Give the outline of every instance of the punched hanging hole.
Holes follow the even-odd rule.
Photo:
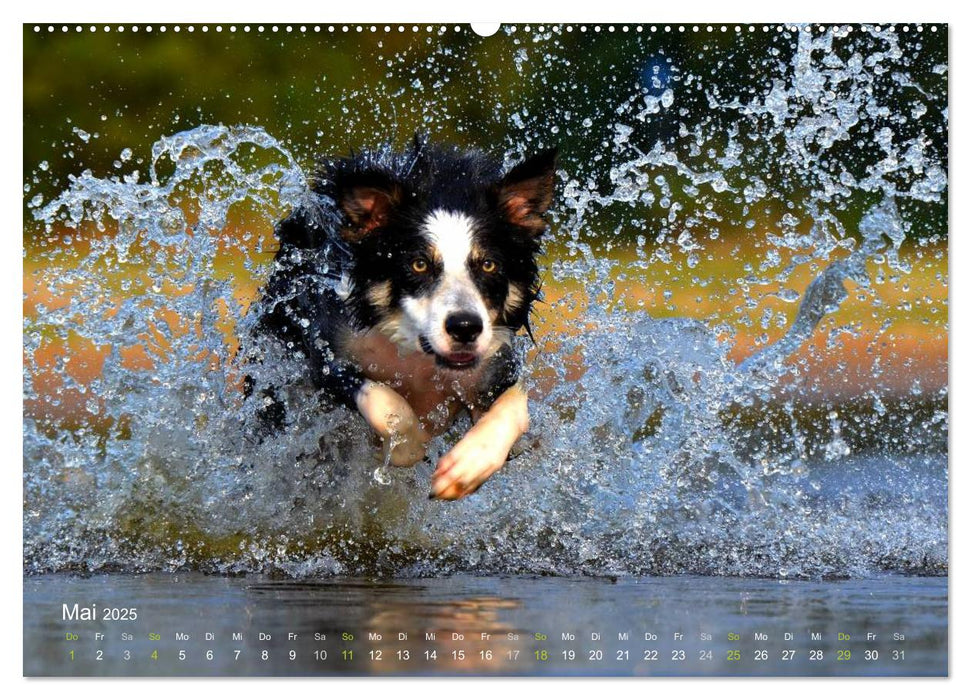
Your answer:
[[[471,23],[470,26],[474,33],[482,37],[488,37],[494,35],[501,28],[501,23],[497,22],[493,23],[485,22],[480,22],[476,23]]]

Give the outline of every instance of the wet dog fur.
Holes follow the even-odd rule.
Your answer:
[[[537,258],[553,194],[555,150],[542,151],[504,171],[498,161],[479,151],[429,144],[418,137],[404,153],[381,149],[321,161],[312,182],[310,198],[275,228],[280,244],[272,274],[256,307],[256,333],[274,338],[306,369],[306,376],[330,401],[358,410],[381,440],[386,458],[396,466],[410,466],[424,458],[428,440],[446,430],[461,411],[471,411],[473,426],[438,462],[431,484],[431,498],[458,499],[473,493],[506,462],[511,447],[529,428],[527,400],[520,378],[521,363],[511,341],[520,330],[529,331],[529,314],[540,288]],[[272,388],[262,389],[264,419],[278,430],[286,426],[286,409]]]

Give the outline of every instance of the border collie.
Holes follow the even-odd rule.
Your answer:
[[[257,305],[257,332],[277,339],[306,369],[307,377],[331,401],[359,411],[382,442],[385,458],[396,466],[411,466],[425,457],[427,441],[446,430],[461,411],[470,411],[474,426],[438,461],[428,498],[457,499],[472,493],[504,464],[513,445],[528,430],[527,398],[520,380],[520,357],[512,348],[512,337],[522,328],[529,334],[529,311],[539,292],[537,258],[554,187],[555,149],[544,151],[503,172],[501,164],[481,152],[431,145],[417,137],[407,152],[371,151],[320,162],[311,186],[311,198],[275,228],[280,244],[272,274]],[[279,429],[286,423],[285,408],[272,388],[263,390],[262,416]]]

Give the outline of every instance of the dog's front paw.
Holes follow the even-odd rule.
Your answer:
[[[404,398],[391,388],[376,382],[366,381],[358,393],[356,400],[358,408],[382,442],[385,459],[394,467],[410,467],[425,457],[425,446],[429,438],[422,428],[418,418],[414,411]]]
[[[382,438],[387,461],[394,467],[412,467],[426,456],[426,445],[428,437],[420,427],[418,420],[413,413],[405,426],[402,419],[393,420],[389,421],[390,432],[387,436]]]
[[[446,454],[440,459],[433,475],[430,497],[446,500],[455,500],[474,493],[482,484],[505,464],[508,453],[508,442],[490,426],[479,423]]]

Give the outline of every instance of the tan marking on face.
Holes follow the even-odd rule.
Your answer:
[[[368,290],[367,295],[370,302],[376,307],[381,308],[385,308],[389,306],[391,301],[391,281],[386,281],[376,285]]]
[[[511,283],[509,287],[504,305],[504,311],[509,314],[518,309],[524,298],[523,290],[519,285]]]

